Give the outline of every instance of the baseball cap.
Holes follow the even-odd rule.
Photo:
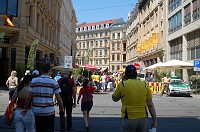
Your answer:
[[[32,75],[37,75],[38,76],[39,75],[39,71],[38,70],[34,70],[32,73]]]
[[[26,70],[25,75],[31,75],[31,74],[30,70]]]
[[[136,67],[132,65],[128,65],[125,70],[127,72],[137,72]]]

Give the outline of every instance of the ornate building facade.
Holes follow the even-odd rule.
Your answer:
[[[31,46],[33,41],[37,39],[39,40],[36,56],[36,69],[40,70],[40,65],[46,62],[50,62],[52,66],[57,65],[61,62],[60,58],[64,55],[72,55],[72,48],[75,42],[76,35],[75,31],[76,19],[76,15],[71,3],[71,1],[57,0],[52,1],[46,0],[13,0],[12,2],[7,0],[2,0],[0,7],[0,33],[4,34],[0,45],[0,59],[2,64],[0,68],[0,78],[2,81],[4,83],[9,75],[11,70],[15,70],[19,71],[22,67],[26,68],[29,52]],[[6,25],[5,16],[9,16],[11,21],[14,26],[10,26]],[[64,20],[60,18],[61,11],[64,12]],[[68,41],[60,42],[65,36]],[[67,34],[61,37],[61,32],[65,32]],[[67,12],[63,11],[67,9]]]
[[[127,51],[128,63],[139,63],[142,67],[146,67],[156,63],[159,62],[163,62],[165,58],[166,37],[166,14],[166,1],[164,0],[140,0],[136,5],[132,12],[129,15],[127,25]]]
[[[77,58],[77,62],[80,66],[81,65],[85,63],[85,56],[89,54],[89,64],[91,64],[100,68],[107,68],[112,72],[116,71],[121,68],[123,67],[123,59],[122,54],[123,42],[123,34],[125,31],[124,22],[122,18],[118,18],[120,19],[114,19],[91,23],[84,23],[77,25],[77,31],[76,29],[77,35],[76,44],[77,48],[76,53]]]

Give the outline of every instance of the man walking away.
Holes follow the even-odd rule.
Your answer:
[[[148,114],[147,110],[146,106],[147,106],[153,120],[153,122],[151,126],[152,128],[156,128],[157,124],[156,112],[152,100],[152,95],[150,90],[148,86],[144,82],[137,79],[137,72],[135,66],[131,65],[128,65],[125,71],[126,81],[121,81],[117,86],[117,90],[113,93],[112,97],[113,101],[118,102],[121,98],[122,105],[121,112],[121,123],[122,131],[125,132],[145,132],[148,117],[147,112]]]
[[[60,89],[58,84],[55,80],[50,78],[51,68],[49,64],[43,64],[42,67],[42,74],[40,77],[34,78],[33,78],[31,82],[30,87],[29,93],[25,103],[25,109],[26,107],[27,109],[31,99],[32,99],[32,109],[34,113],[35,117],[36,128],[36,132],[54,132],[54,127],[55,111],[53,97],[55,95],[57,100],[60,107],[60,111],[64,113],[64,109],[63,105],[62,100],[59,94],[61,90]]]
[[[60,95],[62,99],[65,111],[66,111],[67,121],[67,131],[70,131],[72,127],[72,110],[73,106],[75,109],[76,105],[76,87],[74,81],[70,76],[69,78],[69,71],[66,69],[63,73],[63,77],[58,80],[58,83],[61,89],[61,91]],[[60,113],[60,118],[61,132],[66,131],[66,124],[65,117],[65,113]]]

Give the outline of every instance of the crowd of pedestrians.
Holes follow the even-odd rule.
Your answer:
[[[106,91],[110,91],[114,92],[112,98],[114,102],[121,100],[122,104],[121,112],[121,127],[123,132],[145,132],[146,124],[147,124],[148,110],[151,115],[153,120],[152,128],[157,127],[157,121],[156,114],[152,99],[152,95],[148,86],[145,85],[145,83],[137,79],[137,74],[136,69],[132,64],[126,67],[125,75],[121,74],[111,73],[104,73],[106,72],[99,73],[95,72],[88,78],[84,78],[81,82],[74,79],[73,74],[74,73],[66,69],[63,71],[58,71],[56,76],[53,79],[51,76],[51,68],[49,64],[43,64],[41,70],[41,76],[38,70],[34,70],[32,73],[28,70],[26,71],[24,76],[18,85],[18,80],[16,71],[12,71],[10,76],[7,81],[6,84],[9,89],[9,99],[11,99],[14,92],[17,88],[18,94],[16,103],[16,107],[14,119],[15,128],[16,132],[20,132],[25,130],[29,132],[54,132],[55,110],[55,99],[59,106],[60,124],[61,132],[70,131],[73,125],[72,122],[72,111],[81,100],[81,110],[83,114],[83,119],[85,126],[86,131],[89,131],[89,126],[90,112],[93,106],[93,94],[95,91],[102,92]],[[76,99],[77,90],[76,86],[81,84],[81,88],[78,93],[78,97]]]

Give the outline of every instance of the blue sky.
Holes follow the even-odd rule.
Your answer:
[[[87,22],[87,23],[100,21],[112,19],[117,18],[121,18],[121,17],[125,20],[123,21],[127,21],[128,12],[132,11],[132,10],[137,2],[139,0],[72,0],[73,6],[75,10],[78,21],[78,23]]]

